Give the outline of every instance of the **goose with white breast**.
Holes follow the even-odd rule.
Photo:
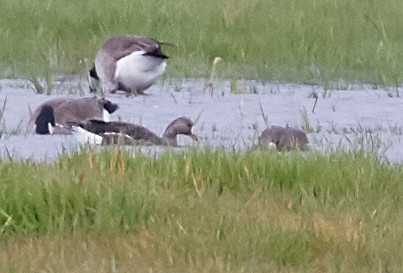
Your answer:
[[[131,93],[143,94],[145,90],[149,88],[165,71],[166,67],[166,61],[169,57],[162,51],[161,45],[167,44],[151,38],[142,36],[121,35],[111,37],[103,44],[96,54],[94,67],[89,70],[88,74],[89,86],[91,91],[95,91],[100,87],[104,93],[114,93],[119,90]]]

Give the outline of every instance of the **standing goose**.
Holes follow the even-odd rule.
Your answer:
[[[188,117],[179,117],[169,124],[162,137],[160,137],[148,129],[142,126],[125,122],[106,122],[98,120],[91,120],[73,125],[73,132],[80,141],[81,142],[89,142],[93,144],[124,144],[129,145],[142,144],[146,144],[148,143],[158,145],[178,146],[177,139],[177,135],[181,134],[190,136],[193,140],[197,141],[198,137],[193,132],[194,123]]]
[[[265,147],[269,146],[274,145],[276,149],[281,150],[286,150],[288,151],[293,149],[306,150],[310,149],[308,145],[309,141],[305,132],[299,129],[288,127],[273,126],[263,131],[259,139],[259,144],[261,147]]]
[[[88,73],[88,77],[90,90],[95,91],[100,86],[104,92],[109,92],[114,93],[118,90],[129,92],[135,92],[140,95],[148,88],[164,73],[166,66],[166,61],[169,57],[162,51],[161,47],[162,43],[154,39],[142,36],[120,35],[122,36],[114,36],[108,39],[101,47],[97,53],[95,59],[95,65]]]
[[[92,119],[97,119],[109,121],[109,115],[116,111],[118,109],[118,105],[104,98],[99,99],[95,97],[91,97],[89,98],[80,98],[76,99],[68,98],[57,98],[46,101],[39,106],[34,112],[28,123],[29,128],[35,127],[35,132],[42,134],[45,132],[48,134],[71,134],[71,129],[68,122],[81,122]],[[49,130],[46,132],[46,127],[38,128],[38,124],[48,124],[51,123],[54,130],[53,131]]]

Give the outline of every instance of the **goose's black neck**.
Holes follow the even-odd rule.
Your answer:
[[[35,121],[36,126],[35,130],[37,134],[50,134],[49,128],[49,124],[53,127],[55,127],[55,120],[53,107],[49,105],[45,105],[41,110]]]

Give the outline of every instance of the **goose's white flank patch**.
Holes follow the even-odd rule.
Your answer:
[[[132,137],[126,134],[113,132],[106,132],[103,134],[108,135],[115,135],[127,138],[133,139]]]
[[[116,79],[124,85],[124,86],[135,87],[140,90],[145,89],[152,85],[155,80],[164,73],[166,67],[166,63],[164,59],[158,58],[151,56],[144,56],[145,51],[136,51],[125,57],[120,59],[117,63],[117,68],[115,74]]]
[[[274,142],[270,142],[268,145],[268,148],[272,149],[276,149],[277,147],[277,146]]]
[[[86,143],[91,144],[102,144],[102,137],[96,134],[90,132],[78,126],[73,126],[72,129],[72,134],[75,136],[79,143],[84,144]]]

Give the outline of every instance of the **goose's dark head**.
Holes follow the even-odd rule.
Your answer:
[[[169,139],[175,139],[176,141],[176,136],[180,134],[190,136],[193,140],[197,141],[198,139],[197,135],[193,133],[193,130],[194,124],[189,118],[185,117],[179,117],[169,124],[163,136]]]
[[[51,134],[53,133],[53,129],[55,126],[55,120],[53,107],[49,105],[44,105],[41,110],[36,119],[35,122],[36,127],[35,130],[37,134]]]

